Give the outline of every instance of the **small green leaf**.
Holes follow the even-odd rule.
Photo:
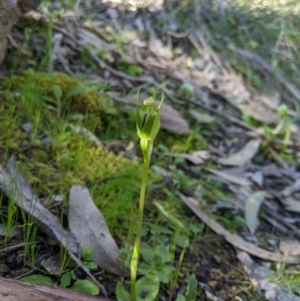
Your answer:
[[[95,262],[89,261],[85,262],[87,261],[84,261],[84,265],[91,270],[94,270],[98,268],[98,266]]]
[[[188,83],[185,83],[181,85],[178,92],[182,95],[193,99],[195,98],[195,89],[193,85]]]
[[[161,270],[160,270],[156,272],[158,277],[159,277],[159,281],[162,283],[167,283],[165,284],[169,283],[172,277],[172,273],[174,269],[174,268],[170,266],[166,266],[166,267]]]
[[[74,96],[87,92],[89,89],[90,91],[90,87],[82,86],[80,87],[78,87],[72,90],[67,93],[66,98],[68,99]]]
[[[152,265],[146,264],[148,263],[141,262],[138,267],[138,271],[142,274],[145,274],[143,275],[147,274],[153,270],[154,269],[150,266]]]
[[[279,117],[284,117],[288,116],[288,108],[286,104],[281,104],[278,108],[278,113]]]
[[[71,290],[72,289],[76,291],[93,295],[98,295],[99,293],[100,292],[98,287],[90,281],[88,280],[78,280],[71,286]]]
[[[66,274],[62,275],[60,282],[60,286],[61,288],[65,288],[69,286],[71,282],[72,277],[71,272],[67,272],[69,273],[64,273]]]
[[[21,281],[29,282],[35,284],[40,284],[53,285],[53,282],[51,278],[50,277],[38,274],[32,274],[34,275],[23,276],[25,277],[21,278]]]
[[[183,234],[180,234],[176,236],[175,241],[176,245],[177,245],[182,248],[184,248],[188,246],[189,244],[189,239],[187,235]]]
[[[197,284],[198,286],[197,280],[194,274],[192,274],[189,278],[189,280],[187,290],[186,296],[185,300],[188,301],[195,301],[197,296]]]
[[[177,297],[175,301],[186,301],[185,297],[183,295],[179,294],[178,296],[177,294]]]
[[[62,98],[62,90],[60,86],[58,85],[54,85],[53,88],[53,92],[55,97],[57,101],[60,101]]]
[[[164,245],[158,245],[155,249],[155,254],[158,255],[161,259],[163,263],[168,262],[172,261],[171,260],[171,257],[170,252],[168,247]]]
[[[117,300],[120,301],[131,301],[130,295],[125,289],[122,283],[120,282],[119,281],[116,288],[116,292]]]
[[[137,301],[154,301],[159,291],[159,279],[157,275],[149,273],[141,278],[136,282]]]
[[[94,247],[92,246],[88,246],[84,248],[82,252],[82,257],[85,261],[89,261],[93,260],[95,252]]]
[[[143,258],[147,263],[151,263],[154,255],[154,251],[151,249],[142,248],[140,252]]]

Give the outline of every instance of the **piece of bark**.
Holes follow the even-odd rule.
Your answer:
[[[77,292],[72,290],[49,286],[43,285],[37,285],[12,279],[0,278],[0,301],[20,301],[24,300],[37,301],[113,301],[106,298],[92,296]]]

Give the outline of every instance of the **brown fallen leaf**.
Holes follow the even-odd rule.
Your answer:
[[[211,157],[208,151],[204,150],[201,151],[198,151],[192,152],[189,154],[185,153],[179,154],[170,154],[170,156],[179,157],[183,158],[187,160],[196,165],[198,165],[202,164]]]
[[[199,165],[204,163],[204,160],[201,158],[193,155],[191,154],[184,153],[180,154],[168,154],[169,156],[177,158],[182,158],[187,160],[193,164],[195,165]]]
[[[251,181],[250,181],[247,179],[240,176],[236,176],[228,173],[229,172],[223,171],[225,172],[211,169],[209,168],[208,168],[206,170],[214,174],[224,180],[228,183],[230,183],[242,186],[251,186]]]
[[[73,185],[70,190],[69,201],[69,219],[70,229],[77,239],[82,249],[88,246],[93,246],[95,251],[94,261],[102,268],[115,274],[121,275],[128,274],[124,267],[119,249],[116,243],[110,233],[109,229],[103,216],[99,210],[95,205],[87,188],[79,185]]]
[[[220,158],[217,162],[223,165],[236,166],[241,166],[245,164],[251,160],[256,154],[259,149],[261,143],[261,139],[253,139],[248,142],[240,151],[234,154],[233,154],[226,158]]]

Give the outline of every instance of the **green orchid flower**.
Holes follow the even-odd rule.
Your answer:
[[[154,140],[156,137],[160,127],[160,120],[159,111],[161,107],[163,102],[164,97],[162,94],[162,98],[160,104],[158,105],[153,97],[147,98],[149,99],[144,100],[142,105],[139,109],[138,106],[138,96],[137,98],[136,121],[137,129],[137,133],[140,138],[141,139]]]

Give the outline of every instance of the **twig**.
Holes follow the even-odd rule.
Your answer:
[[[25,243],[21,243],[7,247],[0,250],[0,253],[10,252],[16,249],[18,249],[24,247],[28,245],[35,245],[39,243],[36,241],[33,242]],[[0,185],[1,187],[1,183]]]

